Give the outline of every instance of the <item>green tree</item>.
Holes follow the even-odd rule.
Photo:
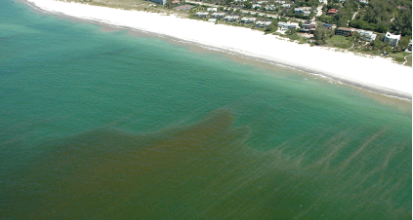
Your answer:
[[[400,41],[399,42],[400,49],[403,51],[406,50],[409,45],[410,41],[411,41],[410,37],[402,37]]]
[[[314,37],[317,41],[317,44],[322,45],[326,44],[326,41],[334,35],[334,33],[333,31],[326,28],[323,28],[321,23],[318,23],[318,24],[314,33]]]
[[[244,5],[245,8],[250,9],[252,8],[252,4],[249,0],[245,2]]]

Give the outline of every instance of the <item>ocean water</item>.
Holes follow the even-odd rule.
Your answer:
[[[21,2],[0,0],[0,219],[412,219],[412,126],[411,103],[390,101],[350,87],[329,82],[311,75],[280,67],[268,68],[252,62],[245,63],[222,54],[195,50],[190,46],[145,34],[131,34],[128,30],[102,31],[101,25],[75,21],[68,18],[42,13]]]

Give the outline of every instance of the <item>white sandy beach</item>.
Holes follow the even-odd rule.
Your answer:
[[[307,45],[302,45],[282,40],[276,39],[274,35],[265,35],[261,32],[245,28],[215,24],[196,20],[178,18],[174,16],[164,16],[159,14],[136,11],[128,11],[76,3],[69,3],[50,0],[27,0],[42,9],[54,13],[58,13],[83,19],[92,20],[120,26],[128,27],[163,35],[216,48],[243,54],[257,58],[284,64],[317,73],[351,84],[388,94],[411,99],[412,93],[412,68],[400,65],[388,59],[378,57],[372,58],[362,57],[349,53],[336,52],[317,47],[311,47]]]

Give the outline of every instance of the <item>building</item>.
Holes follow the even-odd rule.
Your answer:
[[[282,28],[291,29],[299,29],[300,27],[298,23],[294,22],[289,23],[285,22],[278,22],[278,27]]]
[[[273,22],[271,21],[257,21],[255,25],[257,27],[264,28],[268,26]]]
[[[291,5],[289,4],[284,4],[280,7],[287,8],[289,8],[287,9],[291,8]]]
[[[306,14],[304,13],[309,12],[308,14],[312,13],[311,12],[311,7],[301,7],[299,8],[295,8],[294,11],[295,14]]]
[[[368,4],[368,1],[366,0],[359,0],[360,3],[364,4]]]
[[[333,28],[333,24],[324,23],[323,26],[323,28],[328,28],[326,29],[332,30]]]
[[[334,8],[332,8],[328,10],[327,13],[328,14],[337,14],[338,12],[338,10]]]
[[[243,17],[241,20],[242,23],[254,23],[256,20],[256,18],[252,17]]]
[[[357,30],[357,31],[360,35],[363,40],[370,42],[375,40],[377,36],[377,34],[375,34],[371,31],[361,30]]]
[[[217,8],[207,8],[207,11],[210,12],[217,12]]]
[[[174,0],[170,3],[173,4],[179,4],[180,2],[180,0]]]
[[[317,23],[313,21],[307,21],[303,23],[302,26],[301,30],[302,32],[306,32],[311,34],[315,32],[316,29],[315,29],[317,25]]]
[[[384,38],[384,43],[389,43],[389,45],[393,47],[397,46],[400,39],[401,35],[394,35],[388,32],[387,32]]]
[[[261,5],[257,4],[253,4],[252,7],[252,9],[257,9],[261,8]]]
[[[264,7],[264,9],[270,11],[274,11],[275,10],[275,6],[273,5],[268,5]]]
[[[211,16],[213,18],[223,18],[226,14],[222,12],[218,13],[212,13]]]
[[[225,19],[223,20],[230,22],[236,22],[239,18],[239,16],[227,16],[223,18]]]
[[[258,1],[257,4],[261,4],[259,5],[269,2],[267,1]]]
[[[326,0],[319,0],[319,3],[322,4],[328,4],[328,1]]]
[[[277,0],[275,1],[274,2],[274,3],[278,3],[282,5],[286,4],[285,3],[285,1],[281,1]]]
[[[339,27],[338,29],[337,27],[336,35],[345,36],[345,37],[350,36],[352,36],[355,30],[353,28]]]
[[[209,13],[207,12],[197,12],[195,15],[195,16],[200,18],[204,18],[208,17]]]
[[[167,0],[149,0],[151,1],[159,4],[164,5],[167,3]]]
[[[350,36],[352,36],[355,30],[351,28],[339,27],[338,29],[337,27],[336,35],[345,36],[345,37]]]

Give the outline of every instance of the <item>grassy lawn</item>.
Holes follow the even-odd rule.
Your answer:
[[[334,35],[332,38],[327,40],[326,45],[327,46],[331,47],[335,47],[339,48],[346,49],[350,48],[352,45],[352,39],[350,38],[337,35]]]
[[[411,65],[411,54],[406,52],[399,52],[397,53],[389,53],[389,57],[393,58],[393,60],[397,61],[395,62],[401,63],[405,62],[404,56],[405,57],[410,55],[410,59],[406,59],[409,60],[410,60],[410,67]],[[408,61],[407,63],[409,63]]]
[[[407,63],[406,61],[405,65],[408,66],[412,67],[412,54],[411,54],[406,57]]]

